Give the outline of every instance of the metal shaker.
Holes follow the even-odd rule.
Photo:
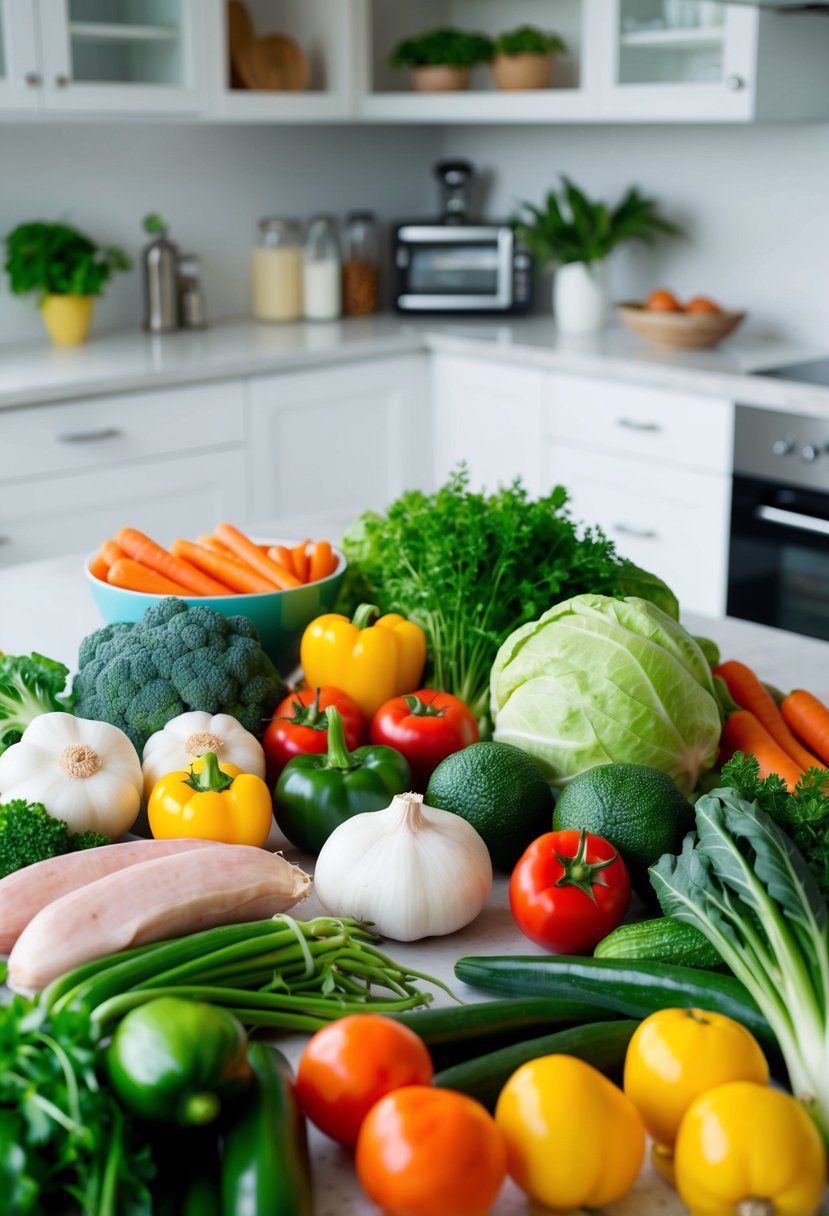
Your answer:
[[[151,214],[144,218],[144,230],[154,238],[142,251],[145,308],[144,329],[152,333],[164,333],[178,329],[178,251],[176,245],[166,238],[167,226],[159,215]]]

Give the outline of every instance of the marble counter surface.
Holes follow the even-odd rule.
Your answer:
[[[245,320],[222,322],[204,331],[154,336],[135,331],[99,335],[82,347],[58,349],[44,344],[0,349],[0,409],[262,375],[429,350],[452,352],[594,377],[600,377],[717,396],[758,406],[821,416],[829,415],[829,389],[753,376],[754,370],[824,356],[826,351],[738,335],[718,350],[698,352],[658,351],[615,323],[597,335],[568,337],[558,334],[551,317],[469,319],[380,316],[319,323],[264,325]]]
[[[82,573],[82,554],[0,569],[0,650],[14,654],[36,650],[61,660],[74,670],[80,639],[102,624]],[[750,663],[761,677],[784,688],[805,686],[824,699],[829,699],[829,644],[732,619],[717,620],[689,614],[683,622],[695,633],[707,635],[720,645],[724,657],[738,657]],[[471,925],[452,937],[405,945],[389,944],[390,954],[453,985],[459,996],[468,1001],[487,999],[454,980],[452,967],[463,954],[540,953],[516,931],[508,909],[505,878],[499,878],[484,913]],[[354,1174],[351,1154],[312,1129],[310,1141],[315,1181],[317,1216],[379,1216],[378,1210],[362,1195]],[[675,1193],[646,1165],[629,1196],[606,1210],[606,1216],[682,1216],[685,1210]],[[527,1200],[508,1180],[492,1209],[492,1216],[526,1216]],[[293,1035],[280,1043],[295,1065],[306,1039]],[[272,529],[263,526],[262,534],[292,535],[290,525],[283,521]],[[304,919],[321,911],[314,896],[300,910]],[[287,847],[285,855],[311,869],[312,860]],[[447,1003],[448,998],[438,991],[435,1004]],[[330,534],[335,535],[335,520],[331,520]],[[829,1216],[829,1198],[822,1211]]]

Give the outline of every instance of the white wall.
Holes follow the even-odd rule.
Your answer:
[[[66,220],[103,244],[121,244],[135,260],[133,271],[114,277],[96,308],[95,332],[141,325],[143,304],[138,254],[145,240],[140,221],[147,212],[158,211],[166,218],[180,250],[201,254],[208,316],[214,320],[248,313],[248,252],[259,216],[280,214],[304,217],[315,211],[330,211],[343,216],[348,209],[369,207],[387,218],[422,214],[435,206],[435,189],[428,170],[439,151],[439,133],[420,129],[147,125],[125,123],[57,125],[8,122],[0,126],[0,237],[25,220]],[[0,283],[0,344],[42,340],[43,330],[33,297],[12,297],[4,274]]]
[[[563,171],[592,195],[614,200],[633,182],[659,199],[665,214],[680,221],[689,233],[685,240],[666,239],[651,250],[639,244],[619,250],[611,260],[611,285],[615,299],[641,298],[656,286],[668,286],[680,295],[709,294],[727,308],[747,309],[754,332],[786,336],[829,349],[829,123],[746,126],[590,126],[550,128],[456,128],[447,133],[444,148],[448,154],[469,156],[490,179],[486,209],[493,215],[508,215],[522,198],[539,204]]]

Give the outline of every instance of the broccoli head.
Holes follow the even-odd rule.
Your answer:
[[[203,605],[190,606],[171,596],[150,607],[138,623],[108,625],[85,638],[79,650],[79,669],[72,686],[77,716],[110,722],[126,732],[140,754],[148,738],[173,718],[188,710],[230,714],[259,738],[286,689],[278,673],[261,646],[254,624],[241,615],[226,617]]]
[[[0,753],[17,741],[34,718],[44,713],[56,711],[71,711],[71,697],[62,696],[70,670],[63,664],[34,652],[29,656],[10,656],[0,654]]]
[[[0,878],[31,864],[72,851],[112,844],[108,837],[89,831],[79,834],[71,834],[67,823],[51,815],[41,803],[29,803],[21,799],[16,799],[0,805]]]

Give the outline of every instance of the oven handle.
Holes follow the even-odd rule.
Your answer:
[[[791,528],[829,536],[829,520],[818,518],[801,513],[765,505],[755,507],[754,514],[755,518],[768,522]]]

